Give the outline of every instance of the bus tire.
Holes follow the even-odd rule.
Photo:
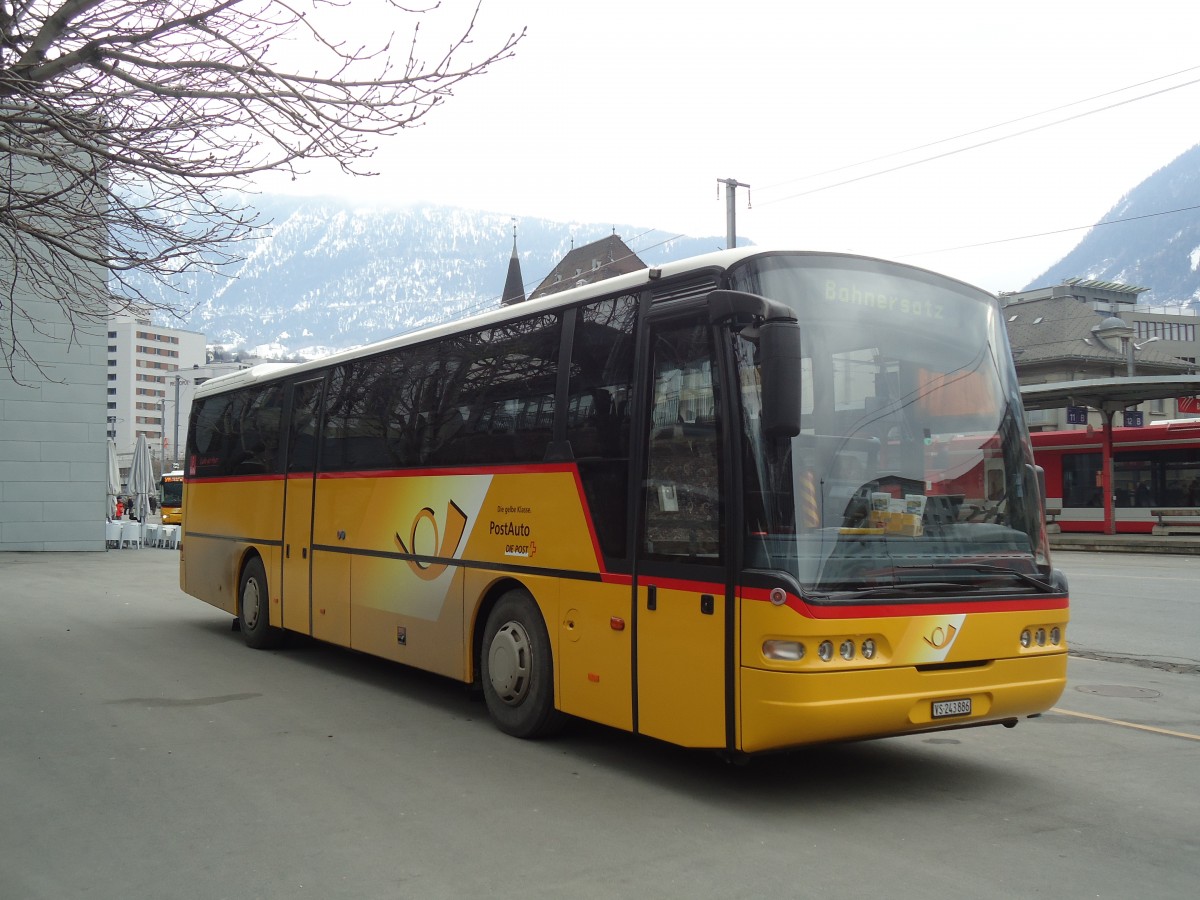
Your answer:
[[[282,630],[269,626],[269,594],[265,570],[260,558],[256,556],[247,562],[243,569],[239,585],[238,619],[243,639],[248,646],[255,649],[271,649],[279,646],[283,636]]]
[[[566,718],[554,706],[553,662],[547,629],[536,604],[526,591],[515,589],[504,594],[490,612],[485,627],[480,660],[482,688],[489,713],[500,730],[515,737],[532,738],[548,736],[561,728]]]

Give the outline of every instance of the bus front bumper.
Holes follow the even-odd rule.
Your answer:
[[[815,743],[897,735],[1002,722],[1046,712],[1058,700],[1066,684],[1066,652],[1013,659],[998,659],[986,664],[964,668],[920,670],[912,666],[827,672],[791,672],[741,668],[740,751],[753,753]],[[934,716],[934,701],[970,700],[970,714]]]

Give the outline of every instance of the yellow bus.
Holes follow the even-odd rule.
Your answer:
[[[1040,474],[1035,467],[1003,320],[993,295],[918,268],[857,256],[740,248],[635,272],[309,363],[251,368],[199,386],[187,431],[182,590],[234,615],[250,647],[273,647],[292,631],[476,684],[497,727],[520,738],[545,735],[573,716],[682,745],[738,756],[814,743],[1016,722],[1051,708],[1066,683],[1068,585],[1049,560]]]
[[[184,472],[180,470],[175,470],[163,474],[160,480],[159,491],[159,501],[162,525],[180,525],[182,521],[182,513],[184,478]]]

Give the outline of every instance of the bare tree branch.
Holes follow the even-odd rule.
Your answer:
[[[419,25],[431,15],[446,16],[440,2],[422,9],[391,0],[354,0],[355,19],[403,27],[411,35],[400,55],[393,54],[394,31],[374,47],[329,38],[319,30],[321,15],[350,9],[347,0],[0,0],[0,357],[11,374],[17,361],[33,362],[19,333],[39,333],[46,304],[56,306],[73,329],[105,321],[115,312],[178,311],[179,298],[171,294],[182,272],[219,273],[260,226],[236,198],[252,175],[277,169],[297,175],[306,161],[332,160],[346,172],[365,175],[378,138],[417,126],[461,84],[513,55],[525,31],[511,34],[477,58],[471,58],[479,8],[476,4],[443,51],[426,60],[419,55]]]

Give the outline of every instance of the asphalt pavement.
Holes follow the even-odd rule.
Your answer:
[[[214,898],[561,898],[856,897],[883,892],[896,899],[1193,897],[1200,875],[1194,782],[1200,751],[1200,679],[1156,665],[1192,652],[1186,635],[1196,635],[1198,561],[1162,556],[1055,555],[1072,580],[1072,631],[1095,652],[1069,660],[1067,690],[1051,712],[1010,729],[994,727],[821,747],[756,759],[744,767],[607,728],[577,723],[553,741],[520,742],[494,729],[483,706],[453,681],[301,638],[280,651],[251,651],[231,629],[231,617],[179,591],[175,550],[144,549],[88,553],[0,553],[0,898],[7,900]]]

